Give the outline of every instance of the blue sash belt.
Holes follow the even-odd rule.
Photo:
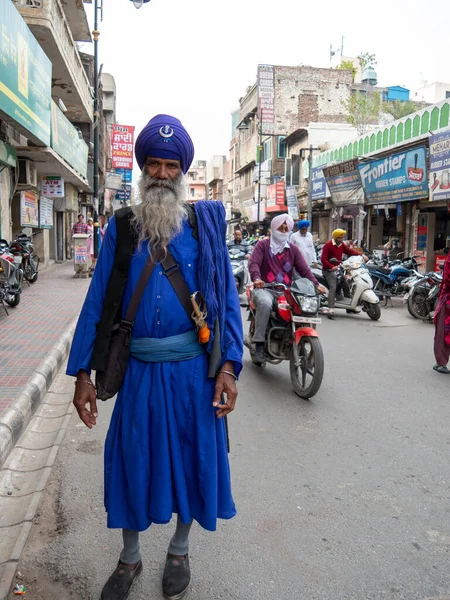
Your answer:
[[[130,345],[130,355],[139,360],[147,362],[175,362],[187,360],[194,358],[204,353],[204,346],[200,345],[197,332],[193,330],[179,335],[162,338],[132,338]]]

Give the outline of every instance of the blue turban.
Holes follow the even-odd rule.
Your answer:
[[[189,135],[179,120],[169,115],[160,114],[153,117],[141,132],[137,138],[135,146],[135,154],[137,162],[142,171],[148,156],[156,158],[178,160],[180,162],[183,173],[186,174],[193,160],[194,154],[194,148],[193,143]]]
[[[297,223],[298,230],[304,227],[310,228],[310,221],[306,220],[302,220]]]

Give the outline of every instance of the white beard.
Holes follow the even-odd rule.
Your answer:
[[[139,187],[141,203],[134,207],[133,223],[139,235],[138,241],[139,247],[144,241],[148,241],[149,249],[159,245],[166,252],[169,242],[181,231],[182,223],[186,216],[185,200],[186,194],[184,176],[181,172],[175,180],[163,180],[152,177],[145,172],[143,172],[139,181]]]

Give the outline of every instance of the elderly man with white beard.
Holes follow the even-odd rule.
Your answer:
[[[76,377],[74,404],[82,421],[92,429],[98,417],[96,398],[99,393],[98,375],[105,367],[114,328],[123,324],[135,291],[148,268],[150,272],[132,324],[130,350],[125,376],[116,400],[105,444],[105,489],[104,496],[108,527],[122,529],[123,545],[117,566],[102,591],[102,600],[122,600],[128,597],[132,583],[142,570],[139,534],[154,524],[166,524],[177,514],[176,529],[168,547],[163,578],[164,598],[175,600],[185,596],[190,583],[188,535],[194,519],[206,530],[215,531],[217,518],[231,519],[236,513],[231,491],[225,416],[234,409],[237,393],[236,382],[242,367],[243,339],[239,302],[225,243],[226,225],[223,204],[216,202],[201,202],[192,207],[186,204],[184,177],[193,159],[194,149],[191,139],[179,120],[167,115],[157,115],[146,126],[136,140],[136,159],[142,171],[139,185],[141,203],[133,209],[120,209],[110,220],[90,287],[76,328],[66,373]],[[180,290],[180,279],[191,295],[200,291],[206,306],[206,327],[194,321]],[[90,378],[91,370],[97,370],[97,391]]]

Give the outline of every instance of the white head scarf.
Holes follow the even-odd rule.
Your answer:
[[[275,255],[281,252],[285,247],[289,247],[288,238],[293,229],[294,223],[293,219],[287,214],[282,214],[273,218],[271,222],[271,230],[270,247],[273,254]],[[286,223],[288,227],[288,233],[283,233],[277,230],[284,223]]]

